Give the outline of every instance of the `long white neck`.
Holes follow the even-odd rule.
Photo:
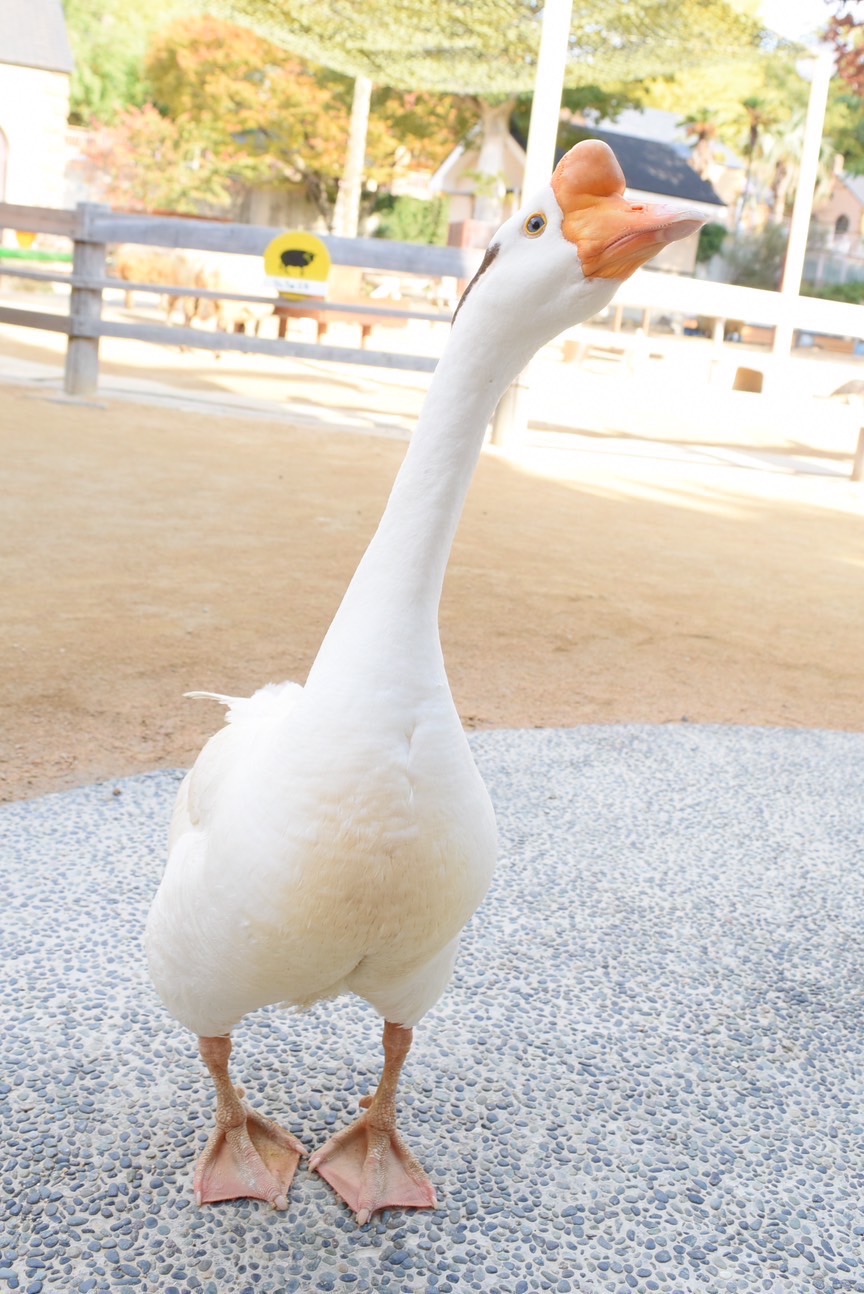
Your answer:
[[[377,531],[359,565],[322,646],[309,681],[337,654],[341,661],[346,653],[388,656],[395,642],[414,651],[420,642],[437,644],[437,615],[448,558],[489,419],[508,384],[536,350],[537,340],[509,336],[515,329],[493,324],[469,296],[455,321],[446,350],[434,374],[421,414]]]

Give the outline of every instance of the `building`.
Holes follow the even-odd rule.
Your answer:
[[[859,244],[864,233],[864,177],[839,174],[835,178],[830,197],[813,209],[813,222],[823,234],[826,245],[834,248],[839,252],[848,252]]]
[[[864,279],[864,176],[852,176],[841,173],[835,176],[830,196],[815,207],[813,212],[804,271],[804,279],[817,285],[836,285]]]
[[[0,25],[0,200],[12,203],[54,207],[63,207],[70,83],[73,62],[60,0],[2,0],[2,21]]]
[[[589,120],[584,124],[610,135],[622,135],[668,145],[711,186],[726,208],[726,221],[730,228],[734,226],[737,210],[745,185],[746,163],[726,145],[716,138],[709,139],[701,151],[694,134],[688,132],[688,126],[678,113],[652,108],[624,109],[615,119]],[[723,218],[715,215],[713,219],[723,222]]]
[[[708,220],[725,224],[727,220],[727,205],[708,181],[701,178],[689,164],[680,147],[673,143],[562,120],[559,128],[556,161],[575,143],[588,138],[601,139],[613,148],[627,179],[627,195],[636,201],[670,201]],[[479,142],[469,141],[452,152],[433,177],[430,186],[433,192],[446,193],[450,198],[451,242],[461,245],[484,245],[492,231],[487,223],[475,219],[478,190]],[[505,218],[521,204],[521,181],[525,162],[524,142],[511,132],[501,148],[501,177],[506,194],[502,205]],[[695,236],[669,245],[651,263],[657,267],[684,273],[692,273],[696,262],[697,240]]]

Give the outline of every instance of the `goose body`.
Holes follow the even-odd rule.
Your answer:
[[[266,1004],[308,1005],[350,991],[366,999],[384,1019],[385,1067],[378,1090],[358,1122],[336,1136],[310,1161],[364,1220],[389,1203],[433,1207],[435,1191],[396,1131],[395,1091],[413,1027],[439,998],[450,979],[461,930],[486,894],[496,858],[496,830],[490,799],[475,766],[449,689],[438,633],[438,609],[449,552],[489,419],[506,386],[544,342],[607,305],[620,281],[663,243],[699,227],[682,213],[627,203],[620,169],[608,147],[590,140],[569,151],[548,186],[501,228],[464,297],[385,511],[304,684],[269,685],[248,699],[228,699],[228,723],[207,744],[180,789],[171,827],[168,864],[148,919],[147,942],[151,978],[171,1014],[196,1034],[217,1091],[217,1127],[195,1173],[198,1202],[246,1194],[283,1206],[302,1146],[244,1102],[228,1078],[229,1033],[245,1015]]]
[[[435,1003],[449,980],[459,933],[487,890],[497,849],[492,809],[446,689],[430,687],[420,706],[404,680],[383,698],[367,686],[351,697],[288,686],[230,703],[230,722],[212,739],[180,790],[171,831],[170,864],[149,924],[150,970],[171,1013],[200,1037],[227,1034],[249,1012],[275,1001],[302,1006],[349,991],[367,999],[384,1018],[410,1027]],[[189,917],[195,912],[194,944],[190,943]],[[278,778],[261,775],[278,767]]]

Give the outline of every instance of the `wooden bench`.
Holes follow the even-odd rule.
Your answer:
[[[323,309],[316,299],[286,298],[274,306],[273,313],[278,320],[278,335],[281,340],[286,336],[289,321],[294,318],[312,319],[316,325],[316,342],[321,343],[332,323],[350,323],[361,329],[361,347],[365,348],[374,327],[403,328],[406,320],[398,315],[363,313],[362,308],[384,303],[375,301],[363,291],[365,279],[363,271],[359,268],[333,265],[328,281],[328,297],[329,309]],[[352,311],[352,306],[361,308]]]

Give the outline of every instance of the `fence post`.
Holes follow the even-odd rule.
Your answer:
[[[864,478],[864,427],[860,427],[858,436],[850,479],[856,482],[861,482]]]
[[[81,288],[72,284],[69,313],[70,327],[65,364],[64,387],[66,394],[77,396],[89,396],[97,392],[99,367],[99,325],[102,307],[102,288]],[[73,277],[104,278],[106,270],[106,246],[104,242],[91,241],[89,234],[92,214],[105,208],[101,204],[79,203],[77,207],[78,220],[73,248]]]
[[[503,449],[513,450],[519,447],[524,441],[528,426],[528,412],[530,397],[530,381],[528,369],[524,369],[514,380],[501,397],[492,419],[491,444]]]

